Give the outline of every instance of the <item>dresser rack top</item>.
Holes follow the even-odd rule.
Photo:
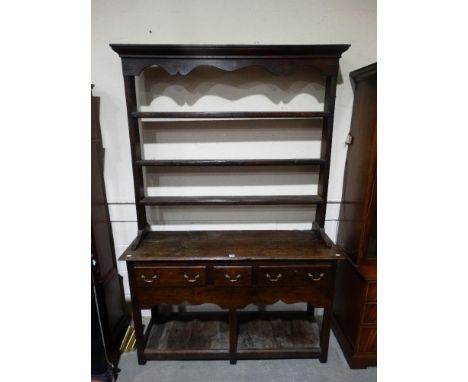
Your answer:
[[[122,61],[123,74],[131,76],[140,75],[145,68],[154,65],[158,65],[172,75],[180,74],[185,75],[189,73],[195,68],[202,65],[216,67],[221,70],[232,71],[251,66],[260,65],[276,75],[288,74],[302,66],[312,66],[324,75],[333,75],[338,68],[338,58],[351,46],[348,44],[312,45],[185,45],[163,44],[110,44],[111,48],[121,57]]]
[[[351,46],[348,44],[294,45],[241,45],[235,44],[231,45],[187,44],[177,45],[179,44],[110,44],[113,50],[118,53],[120,57],[151,56],[162,56],[166,55],[183,56],[261,56],[267,57],[277,55],[283,57],[287,55],[298,56],[334,57],[337,58]]]
[[[321,239],[316,241],[329,247],[333,244],[324,231],[333,129],[334,107],[339,66],[339,57],[351,46],[347,44],[315,45],[182,45],[110,44],[111,48],[121,57],[126,99],[137,215],[138,233],[130,247],[134,252],[151,230],[146,213],[146,206],[153,205],[284,205],[296,204],[317,205],[315,220],[313,224],[311,237]],[[292,158],[287,161],[286,165],[296,165],[301,162],[319,166],[318,195],[299,195],[224,197],[150,197],[145,194],[143,167],[168,165],[175,166],[204,165],[280,165],[281,160],[243,160],[236,162],[220,159],[216,160],[162,161],[143,159],[141,149],[142,143],[139,131],[139,122],[140,118],[201,118],[218,119],[229,118],[240,119],[318,118],[322,120],[322,132],[320,157],[314,159]],[[318,71],[325,79],[324,110],[319,112],[287,112],[283,111],[273,112],[168,112],[164,111],[150,112],[139,112],[135,84],[136,78],[145,69],[152,66],[159,66],[171,75],[186,75],[199,66],[209,66],[228,71],[233,71],[252,66],[261,66],[275,75],[287,75],[302,67]],[[281,245],[290,246],[294,241],[295,233],[288,233]]]

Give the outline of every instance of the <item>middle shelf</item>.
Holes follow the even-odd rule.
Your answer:
[[[259,196],[175,196],[146,196],[138,202],[143,205],[312,205],[323,204],[324,200],[321,196],[315,195],[263,195]]]
[[[326,164],[326,160],[318,158],[313,158],[309,159],[194,159],[178,160],[174,159],[170,160],[137,160],[136,163],[139,166],[158,166],[162,167],[167,166],[306,166],[318,166]]]
[[[333,115],[333,112],[319,111],[310,112],[308,111],[238,111],[200,111],[196,112],[192,111],[178,112],[162,112],[140,111],[129,112],[131,117],[139,119],[145,118],[192,119],[197,119],[201,118],[212,119],[301,119],[324,118]]]

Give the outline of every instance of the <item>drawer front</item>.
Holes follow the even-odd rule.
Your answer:
[[[144,287],[156,287],[179,286],[201,286],[205,285],[206,279],[206,266],[172,267],[168,266],[166,267],[135,267],[135,279],[137,286]]]
[[[331,275],[331,266],[294,266],[258,266],[257,284],[261,286],[306,286],[310,285],[321,286],[328,286]]]
[[[370,283],[368,284],[367,297],[367,301],[373,302],[377,301],[377,283]]]
[[[377,304],[365,304],[364,306],[364,310],[362,322],[364,324],[376,324],[377,322]]]
[[[377,349],[377,328],[361,328],[360,333],[360,337],[359,341],[358,352],[365,353],[376,353]]]
[[[250,286],[252,279],[252,267],[248,266],[214,266],[213,269],[213,284],[216,286],[226,286],[230,287],[243,286]]]

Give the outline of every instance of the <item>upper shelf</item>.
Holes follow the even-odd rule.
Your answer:
[[[172,75],[180,74],[185,75],[189,73],[196,67],[205,65],[212,66],[228,71],[233,71],[249,66],[261,65],[271,72],[276,75],[288,74],[301,66],[311,66],[325,75],[336,75],[338,68],[338,61],[341,56],[351,45],[345,44],[321,45],[168,45],[110,44],[111,48],[118,53],[122,60],[123,74],[133,76],[138,75],[146,68],[153,65],[158,65]]]
[[[200,159],[178,160],[137,160],[136,163],[139,166],[148,166],[163,167],[167,166],[171,167],[196,166],[320,166],[326,164],[326,160],[317,158],[305,159],[299,159]]]
[[[324,199],[318,195],[269,195],[267,196],[259,195],[253,196],[169,196],[146,196],[138,202],[143,205],[154,205],[158,206],[171,205],[315,205],[324,203]]]
[[[213,112],[206,112],[131,112],[130,115],[134,118],[154,118],[159,119],[159,118],[182,119],[196,119],[200,118],[213,119],[276,119],[280,118],[285,119],[298,119],[321,118],[334,114],[330,112],[304,112],[300,111],[288,112],[228,112],[225,111]]]

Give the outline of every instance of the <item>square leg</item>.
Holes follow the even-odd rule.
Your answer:
[[[237,363],[237,359],[236,355],[237,349],[238,329],[237,314],[235,309],[230,309],[229,312],[229,354],[230,364],[235,364]]]
[[[323,314],[322,325],[320,335],[320,342],[321,354],[319,358],[321,363],[326,363],[328,358],[328,353],[330,333],[331,321],[331,307],[325,307]]]
[[[312,304],[308,303],[307,304],[307,315],[308,315],[310,319],[314,320],[315,316],[315,308]]]
[[[135,330],[136,345],[137,351],[138,365],[142,365],[146,364],[146,360],[143,355],[144,347],[144,338],[143,325],[142,320],[141,311],[136,304],[132,308],[134,328]]]

